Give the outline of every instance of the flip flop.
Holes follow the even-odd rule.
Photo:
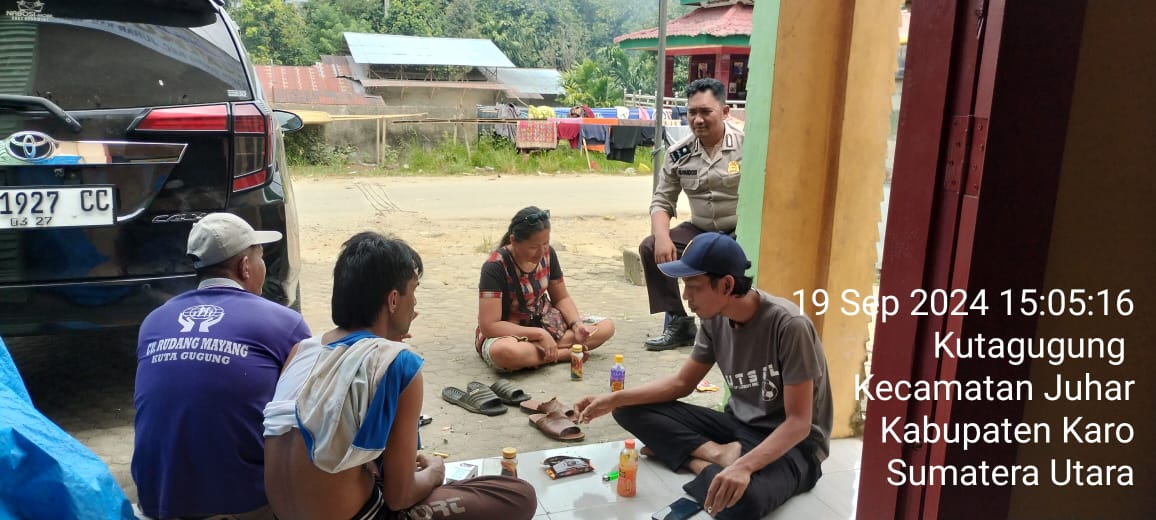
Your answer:
[[[534,414],[529,416],[529,420],[530,424],[537,428],[550,438],[565,442],[574,442],[583,440],[585,435],[577,424],[563,414],[556,412],[545,414]]]
[[[471,412],[491,416],[499,415],[504,413],[508,410],[501,402],[500,398],[487,387],[483,385],[481,387],[467,392],[455,387],[446,387],[442,392],[443,400],[459,406]]]
[[[554,397],[547,401],[526,400],[519,405],[522,411],[533,414],[541,414],[558,413],[568,418],[572,418],[576,416],[576,411],[571,407],[565,406]]]
[[[506,379],[500,379],[490,386],[491,390],[500,397],[504,404],[512,406],[517,405],[530,399],[529,395],[525,393],[522,389],[517,387],[513,382]]]

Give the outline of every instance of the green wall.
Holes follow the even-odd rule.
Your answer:
[[[771,121],[771,101],[780,7],[780,0],[765,0],[755,5],[751,38],[750,75],[748,86],[745,132],[738,212],[739,220],[737,237],[752,264],[750,274],[757,278],[763,209],[763,201],[769,132]]]

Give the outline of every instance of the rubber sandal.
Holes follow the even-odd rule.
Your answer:
[[[522,411],[533,414],[541,414],[558,413],[570,418],[576,417],[576,411],[571,407],[565,406],[554,397],[547,401],[526,400],[519,405]]]
[[[529,395],[519,388],[513,382],[506,379],[500,379],[490,386],[491,390],[500,397],[503,403],[507,405],[514,406],[530,399]]]
[[[496,398],[501,404],[501,408],[505,408],[505,400],[491,388],[476,381],[470,381],[466,386],[466,394],[478,394],[483,395],[487,402],[486,406],[481,407],[486,408],[491,406],[497,409],[499,404],[493,404],[488,401]]]
[[[483,387],[467,392],[455,387],[446,387],[442,392],[443,400],[459,406],[471,412],[491,416],[499,415],[505,413],[507,409],[493,392],[483,385]]]
[[[556,412],[545,414],[536,414],[529,416],[529,423],[552,439],[567,442],[574,442],[583,440],[585,435],[577,424],[563,414]]]

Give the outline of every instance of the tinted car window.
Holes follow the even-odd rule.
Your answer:
[[[144,24],[113,19],[71,18],[53,15],[49,4],[34,16],[14,16],[22,11],[0,10],[0,39],[21,44],[0,46],[0,93],[37,96],[49,99],[66,110],[102,109],[211,103],[252,99],[242,61],[224,23],[219,23],[215,14],[197,17],[208,24],[195,26]],[[17,2],[0,2],[0,6],[13,5]]]

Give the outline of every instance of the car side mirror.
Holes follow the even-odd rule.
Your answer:
[[[273,114],[279,126],[284,133],[290,133],[301,129],[304,125],[303,120],[296,114],[288,111],[280,110],[274,110]]]

